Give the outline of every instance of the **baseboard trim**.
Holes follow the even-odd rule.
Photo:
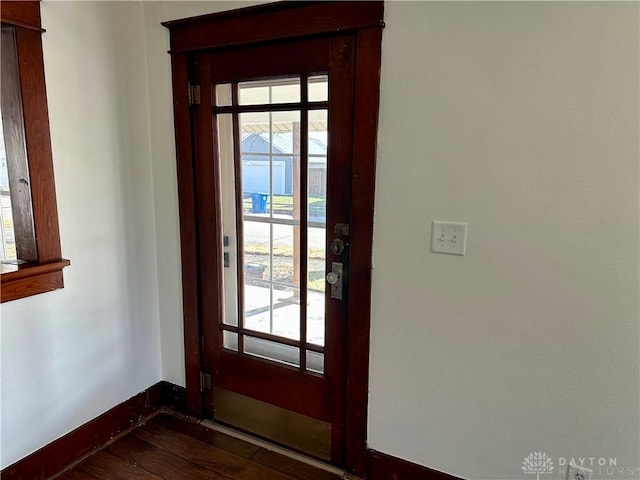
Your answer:
[[[161,381],[109,410],[92,420],[0,471],[0,477],[4,480],[46,480],[52,478],[93,452],[103,447],[117,437],[121,436],[145,421],[160,410],[169,409],[175,412],[186,414],[186,389],[165,381]],[[366,480],[461,480],[463,479],[386,454],[373,450],[368,450],[366,464]]]
[[[386,454],[373,450],[368,450],[367,454],[366,477],[367,480],[462,480],[460,478]]]
[[[90,453],[102,447],[115,437],[121,435],[144,421],[161,407],[171,389],[166,386],[167,382],[159,382],[146,390],[134,396],[56,440],[2,470],[0,476],[4,480],[12,479],[29,480],[46,480],[58,474]]]
[[[166,381],[159,382],[161,394],[161,406],[184,415],[189,415],[189,413],[186,404],[186,388],[174,384]]]

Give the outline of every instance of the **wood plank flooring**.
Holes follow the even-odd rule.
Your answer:
[[[241,440],[166,413],[161,413],[104,449],[92,455],[68,471],[58,476],[56,480],[129,480],[133,479],[150,480],[337,480],[341,477]]]

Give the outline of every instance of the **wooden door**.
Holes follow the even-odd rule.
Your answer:
[[[168,22],[171,34],[181,225],[188,411],[259,435],[362,474],[365,454],[372,218],[382,4],[377,2],[294,2],[255,7],[243,11]],[[189,96],[182,88],[189,83]]]
[[[209,145],[197,153],[199,164],[211,163],[213,171],[196,172],[197,177],[211,174],[220,181],[211,188],[203,188],[199,204],[217,206],[212,212],[201,208],[198,223],[203,226],[213,218],[212,229],[202,229],[201,279],[205,291],[217,292],[202,299],[204,320],[205,370],[212,373],[213,386],[211,398],[213,418],[333,462],[341,464],[344,447],[346,355],[351,189],[354,70],[353,65],[354,38],[352,34],[216,51],[197,55],[193,66],[199,77],[201,96],[198,108],[208,112],[196,115],[195,134]],[[210,253],[222,250],[222,262],[208,264]]]

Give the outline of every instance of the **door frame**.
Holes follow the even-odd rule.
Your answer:
[[[193,142],[192,117],[195,113],[190,106],[190,57],[199,52],[238,45],[251,45],[286,39],[298,39],[349,31],[355,35],[355,95],[354,99],[352,200],[350,292],[348,297],[346,411],[345,428],[345,466],[348,471],[363,476],[365,472],[367,427],[372,256],[376,145],[378,120],[383,1],[362,1],[308,2],[280,2],[161,23],[170,30],[170,47],[172,76],[181,249],[186,389],[186,409],[188,414],[201,418],[207,413],[205,399],[211,395],[201,390],[201,374],[204,357],[213,353],[202,351],[202,296],[208,293],[203,292],[199,269],[201,233],[198,228],[198,187],[195,174],[198,167],[195,155],[197,140]]]

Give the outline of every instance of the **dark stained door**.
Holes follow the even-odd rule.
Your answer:
[[[373,215],[381,42],[384,4],[380,1],[290,1],[269,4],[162,23],[170,30],[182,270],[186,390],[184,410],[191,415],[213,418],[340,465],[361,476],[365,474]]]
[[[202,296],[204,358],[205,370],[212,372],[213,387],[208,398],[213,418],[332,462],[341,463],[344,450],[347,307],[349,260],[354,72],[353,59],[354,39],[350,34],[198,54],[193,65],[200,87],[200,104],[194,109],[199,203],[198,222],[201,227],[201,279],[204,291],[212,294]]]

